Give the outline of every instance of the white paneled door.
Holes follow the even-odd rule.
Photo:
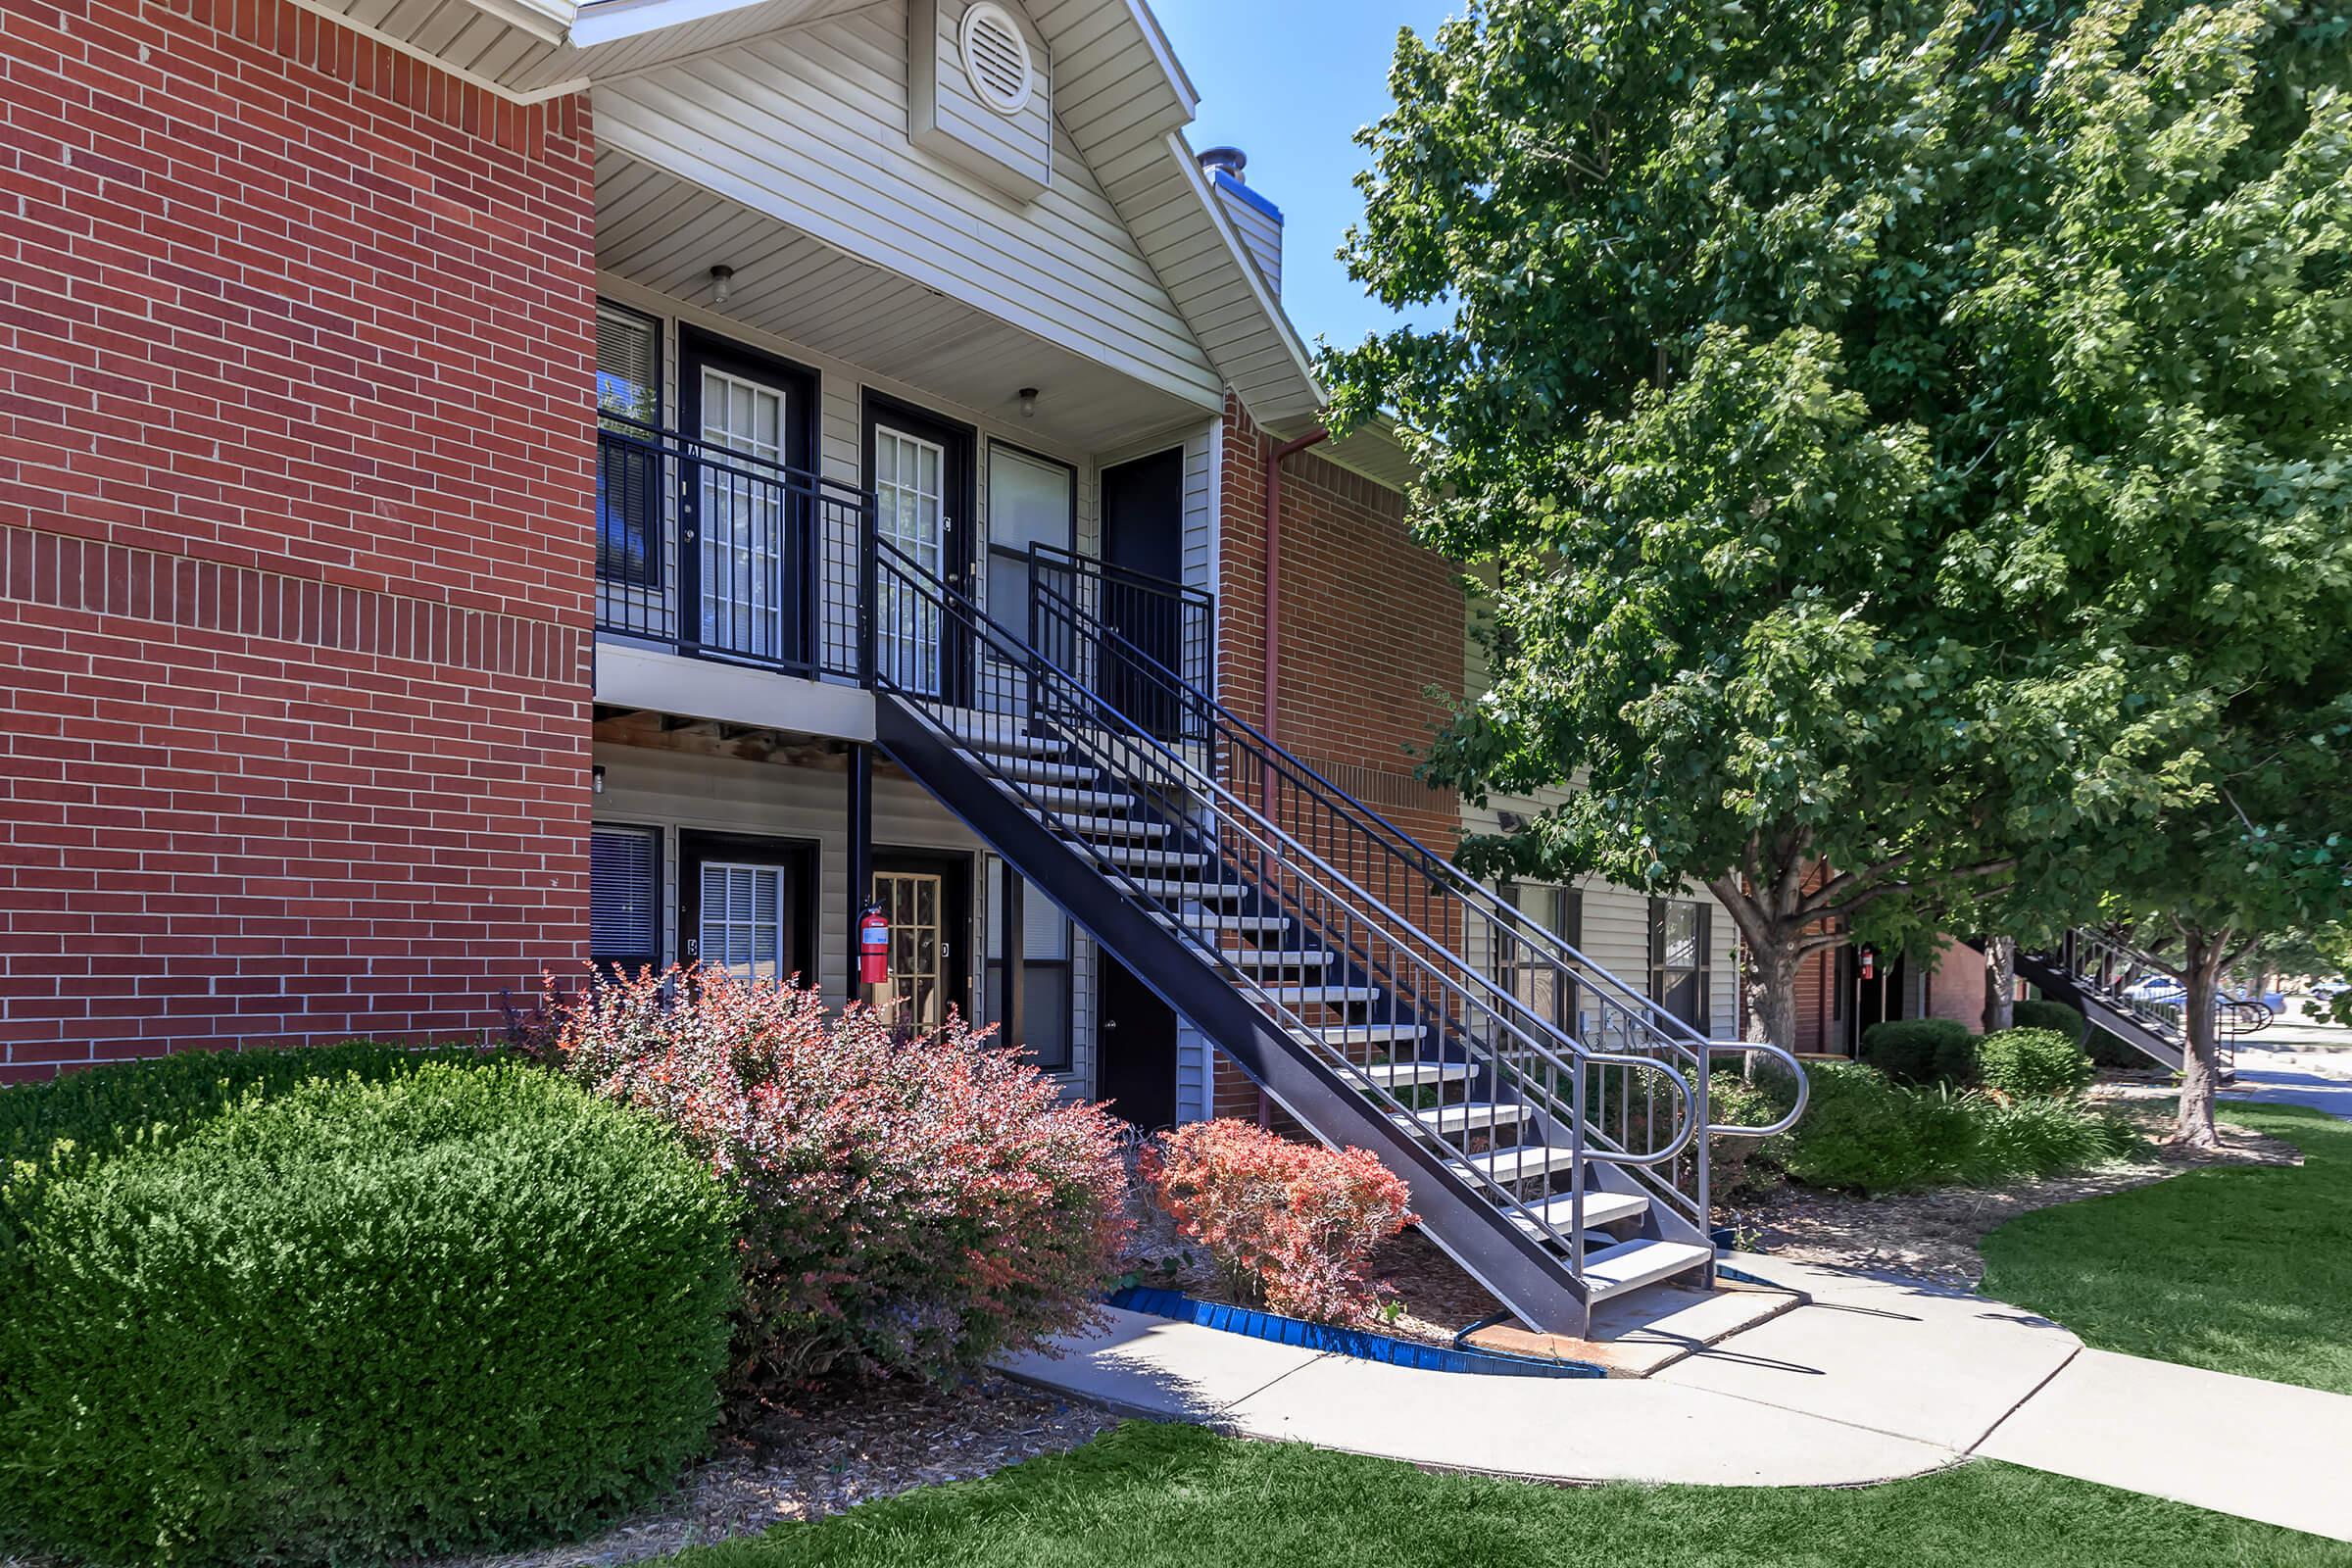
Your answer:
[[[782,466],[789,411],[784,390],[706,366],[700,369],[701,437],[711,463],[702,468],[699,487],[701,634],[704,646],[754,658],[774,659],[787,655],[785,620],[788,592],[785,491],[767,465]],[[755,460],[737,467],[724,464],[728,454]]]
[[[946,581],[948,459],[944,446],[882,422],[873,428],[873,481],[879,537],[907,558],[917,578]],[[885,674],[903,687],[929,695],[942,691],[942,643],[939,606],[927,598],[913,596],[893,575],[885,573],[879,587],[876,654]]]

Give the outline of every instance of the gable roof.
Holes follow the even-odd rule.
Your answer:
[[[1028,0],[1029,17],[1048,42],[1055,67],[1054,114],[1137,242],[1213,368],[1262,427],[1286,437],[1312,427],[1328,401],[1303,343],[1197,161],[1183,131],[1197,112],[1198,95],[1145,0]],[[452,31],[442,0],[394,0],[369,23],[345,19],[512,97],[534,100],[575,91],[594,80],[892,0],[465,0],[476,21]],[[1333,443],[1330,457],[1385,484],[1402,483],[1401,454],[1383,432],[1372,430]],[[308,0],[333,12],[376,12],[372,0]]]

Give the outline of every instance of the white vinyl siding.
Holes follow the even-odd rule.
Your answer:
[[[906,13],[885,5],[751,41],[723,53],[671,62],[593,89],[599,138],[640,159],[1149,384],[1213,407],[1222,382],[1133,237],[1067,139],[1056,131],[1054,185],[1034,203],[1016,209],[907,140]]]
[[[610,744],[595,747],[595,761],[606,768],[606,786],[598,801],[599,826],[643,825],[662,842],[663,888],[677,887],[678,833],[700,830],[814,844],[816,982],[834,1004],[841,1001],[850,939],[847,859],[842,833],[846,796],[841,772]],[[909,779],[885,773],[874,780],[874,837],[878,849],[968,853],[975,858],[970,930],[979,944],[996,914],[984,900],[991,882],[985,846]],[[1079,1091],[1091,1087],[1093,1068],[1092,944],[1083,931],[1072,930],[1072,1065],[1067,1080]],[[675,895],[662,902],[659,960],[675,961],[680,950]],[[1033,929],[1054,911],[1050,902],[1032,892],[1025,910]],[[978,1016],[977,998],[950,998],[968,1016]],[[974,964],[972,979],[977,988],[984,965]]]
[[[1571,944],[1637,993],[1651,995],[1649,895],[1596,878],[1585,878],[1576,885],[1581,895],[1582,939]],[[1730,917],[1704,889],[1691,883],[1673,895],[1674,899],[1708,906],[1708,950],[1705,960],[1710,1037],[1717,1039],[1736,1039],[1738,1018],[1736,942]],[[1495,832],[1498,811],[1508,810],[1522,817],[1533,816],[1541,807],[1537,799],[1497,797],[1485,808],[1463,807],[1462,817],[1466,835]],[[1490,956],[1476,953],[1469,955],[1483,965],[1491,963]]]

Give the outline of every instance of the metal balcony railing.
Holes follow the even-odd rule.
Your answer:
[[[872,496],[850,485],[607,413],[600,427],[597,496],[597,624],[599,631],[662,646],[680,653],[804,676],[862,680],[860,612],[868,597],[860,582],[873,507]]]

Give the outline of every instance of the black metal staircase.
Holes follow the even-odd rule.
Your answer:
[[[1136,584],[1106,594],[1100,565],[1062,552],[1031,552],[1029,627],[1016,635],[887,542],[868,542],[866,669],[877,696],[877,741],[890,756],[1319,1139],[1373,1150],[1409,1184],[1424,1232],[1533,1328],[1583,1336],[1597,1301],[1661,1279],[1710,1275],[1706,1144],[1708,1072],[1718,1054],[1767,1049],[1707,1041],[1314,772],[1162,662],[1164,638],[1136,638],[1101,611]],[[1787,1126],[1802,1111],[1802,1069],[1773,1051],[1799,1087]]]
[[[2068,931],[2052,951],[2016,954],[2016,970],[2050,998],[2078,1008],[2088,1020],[2168,1070],[2181,1071],[2186,1054],[2186,1011],[2177,988],[2151,987],[2148,982],[2164,980],[2170,972],[2155,956],[2113,933],[2081,928]],[[2236,1038],[2267,1025],[2273,1017],[2262,1002],[2225,997],[2217,999],[2217,1041],[2223,1074],[2233,1072]]]

